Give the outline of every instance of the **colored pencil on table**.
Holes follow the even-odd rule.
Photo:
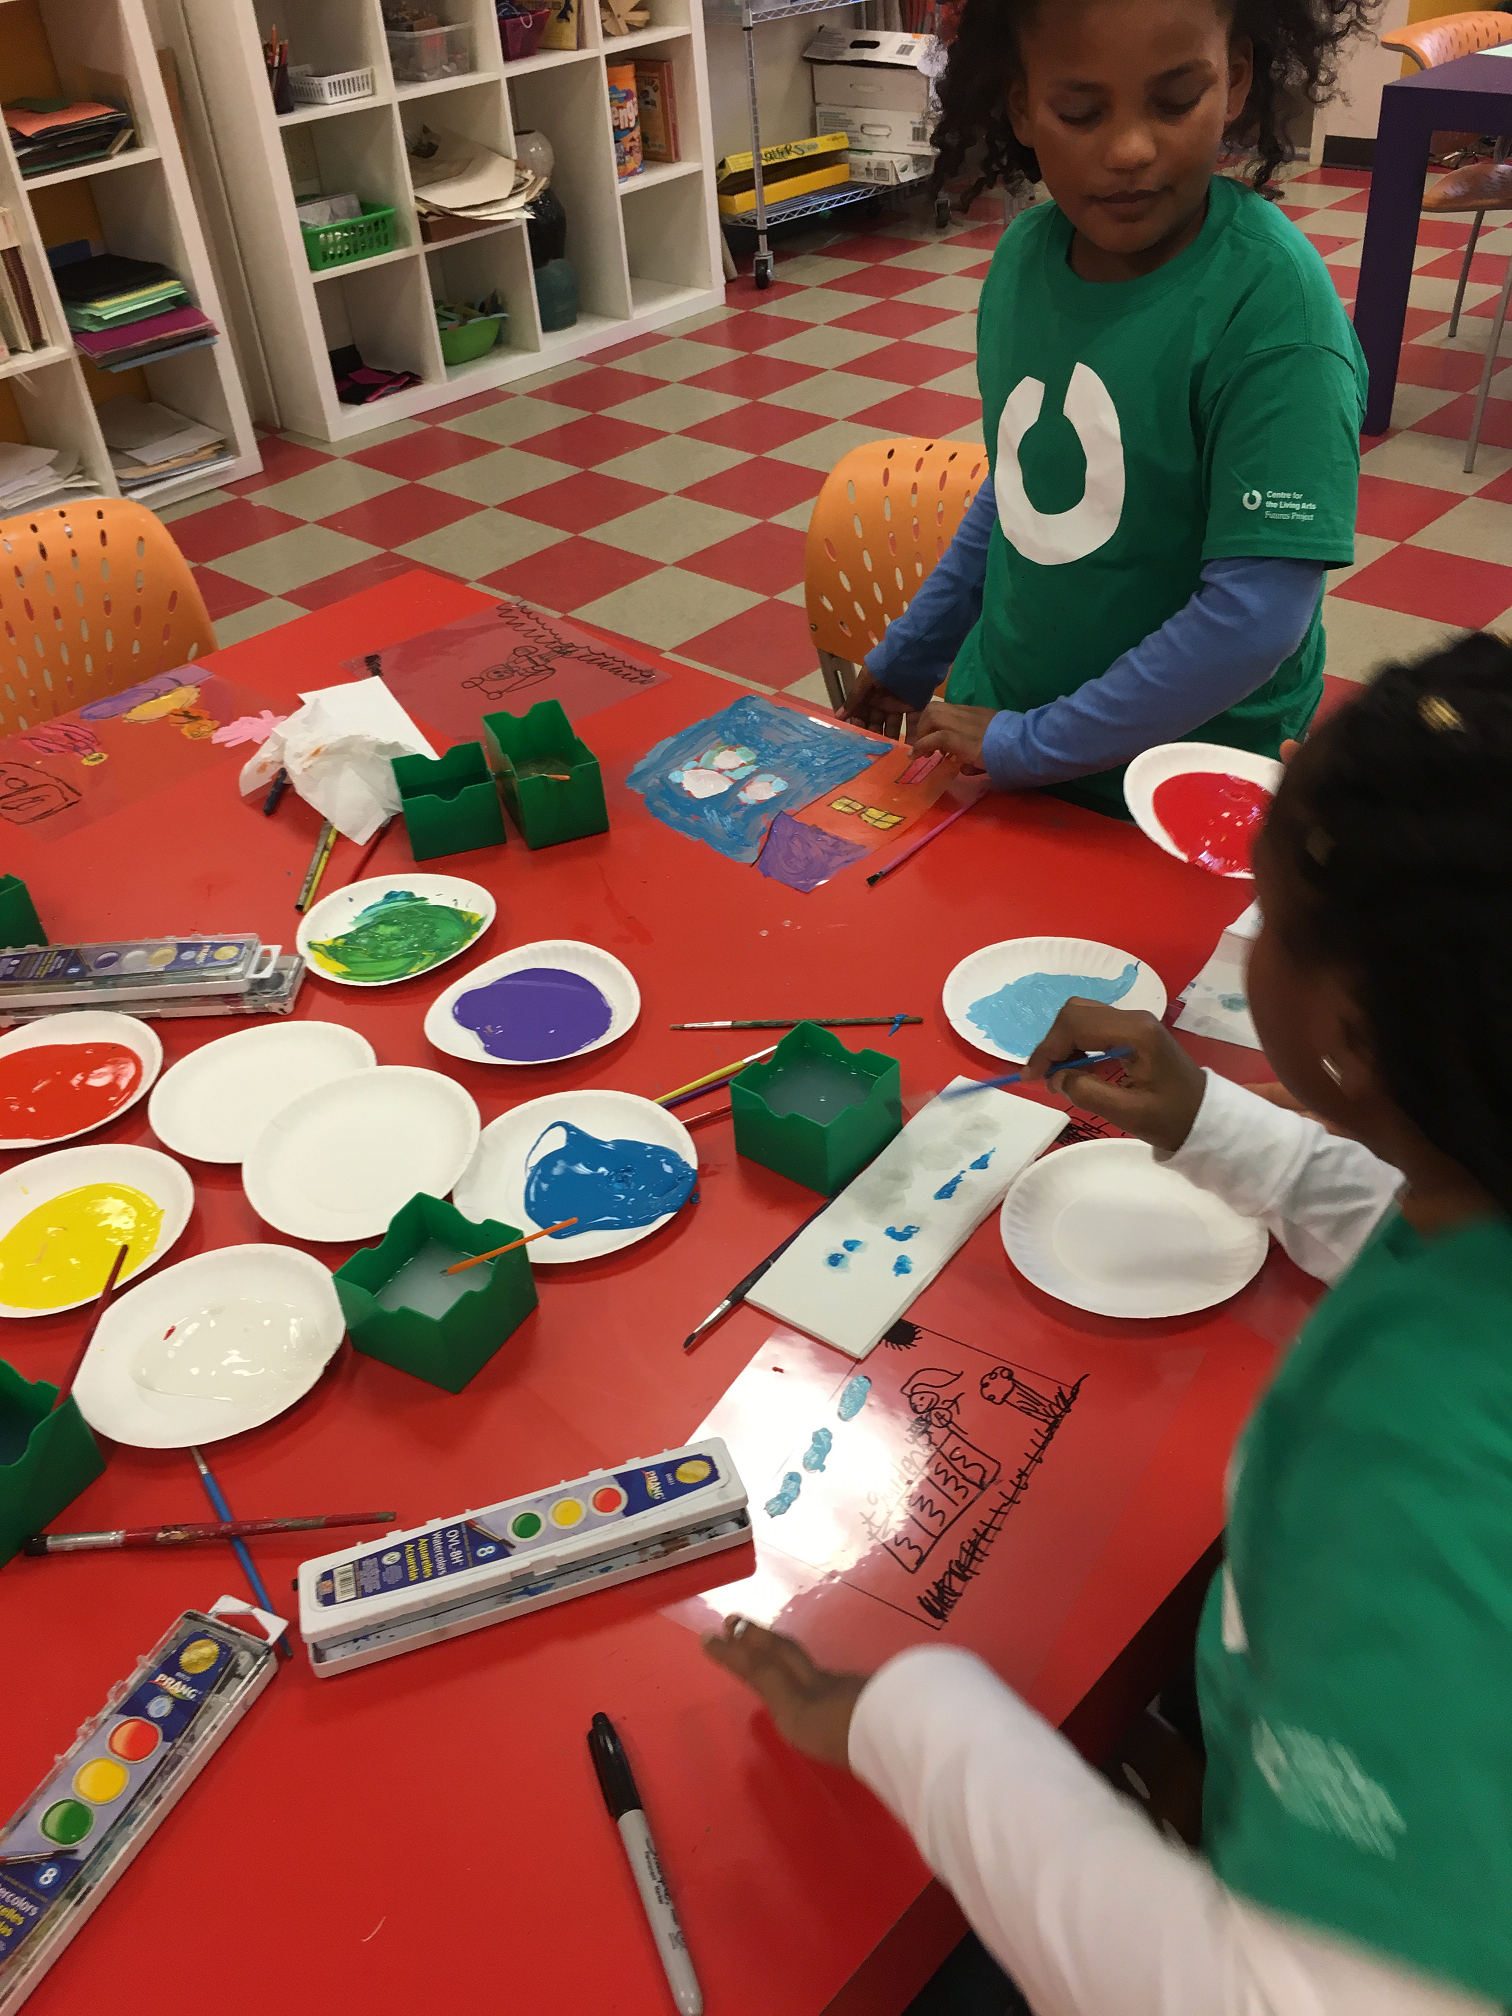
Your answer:
[[[233,1526],[235,1521],[228,1502],[198,1447],[191,1446],[189,1452],[197,1468],[207,1496],[219,1520]],[[272,1614],[277,1615],[244,1539],[233,1535],[231,1542],[259,1606]],[[293,1659],[292,1650],[284,1634],[277,1642],[279,1650],[285,1658]]]
[[[129,1252],[129,1244],[123,1244],[119,1250],[100,1295],[97,1299],[83,1338],[65,1381],[58,1388],[53,1405],[49,1412],[57,1411],[69,1398],[86,1354],[101,1320],[112,1299]]]
[[[901,1024],[920,1024],[923,1018],[916,1014],[874,1016],[777,1018],[695,1022],[669,1025],[674,1031],[794,1028],[806,1021],[822,1027],[855,1027],[890,1026],[894,1029]]]
[[[579,1219],[572,1217],[486,1252],[468,1257],[441,1270],[446,1274],[456,1274],[515,1250],[536,1240],[577,1224]]]
[[[286,768],[281,767],[273,779],[262,808],[265,816],[270,816],[276,809],[289,784],[289,778]]]
[[[682,1124],[691,1129],[706,1122],[728,1117],[732,1114],[733,1109],[732,1105],[725,1105],[689,1118]]]
[[[665,1094],[657,1095],[653,1103],[669,1106],[692,1094],[720,1083],[736,1075],[749,1064],[771,1055],[777,1046],[773,1045],[752,1055],[717,1068]]]
[[[873,886],[889,875],[920,850],[931,842],[972,809],[978,800],[956,810],[867,878],[867,886]]]
[[[731,1311],[741,1303],[771,1267],[805,1230],[827,1209],[830,1200],[826,1200],[747,1275],[706,1318],[701,1321],[683,1342],[683,1351],[688,1352]]]
[[[1079,1053],[1050,1067],[1047,1077],[1069,1070],[1086,1068],[1133,1054],[1132,1046],[1116,1046],[1101,1053]],[[943,1090],[938,1096],[942,1099],[953,1100],[976,1093],[1022,1082],[1025,1074],[1022,1070],[983,1081],[974,1081],[968,1084]]]
[[[317,846],[295,906],[298,912],[305,912],[313,900],[335,844],[337,829],[329,820],[323,825]]]
[[[22,1552],[34,1556],[69,1552],[138,1548],[229,1540],[270,1533],[313,1530],[361,1524],[386,1524],[398,1516],[393,1510],[292,1517],[175,1524],[141,1528],[37,1535],[23,1540]]]

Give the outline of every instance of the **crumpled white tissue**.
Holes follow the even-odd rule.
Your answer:
[[[379,677],[375,676],[300,695],[303,704],[274,730],[241,771],[239,787],[243,795],[265,790],[281,767],[287,771],[291,787],[346,838],[361,845],[385,822],[401,809],[390,763],[394,757],[415,754],[435,758],[436,752]]]

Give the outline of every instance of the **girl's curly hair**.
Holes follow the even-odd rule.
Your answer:
[[[1380,0],[1214,0],[1232,13],[1231,34],[1253,41],[1254,80],[1243,111],[1225,138],[1253,155],[1249,178],[1257,189],[1265,191],[1288,152],[1281,130],[1283,102],[1297,95],[1316,108],[1328,100],[1336,87],[1338,52],[1347,41],[1369,28]],[[940,91],[943,114],[932,138],[938,151],[934,186],[959,173],[970,150],[980,141],[984,149],[973,196],[999,182],[1007,186],[1039,180],[1038,161],[1015,138],[1008,118],[1007,91],[1019,61],[1018,34],[1043,0],[965,0]]]

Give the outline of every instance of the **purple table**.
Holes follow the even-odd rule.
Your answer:
[[[1439,129],[1497,135],[1512,133],[1512,58],[1479,52],[1390,83],[1384,87],[1354,316],[1355,327],[1369,367],[1370,383],[1364,432],[1382,434],[1390,425],[1431,135]]]

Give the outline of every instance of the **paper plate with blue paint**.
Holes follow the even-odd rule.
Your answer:
[[[369,878],[340,889],[318,902],[300,921],[295,942],[312,975],[337,984],[364,987],[392,985],[436,969],[470,948],[493,921],[497,909],[492,895],[481,886],[454,876],[415,873]]]
[[[451,1056],[482,1064],[521,1065],[554,1062],[602,1048],[627,1032],[638,1018],[641,1002],[635,978],[617,958],[593,944],[565,941],[540,941],[517,947],[469,971],[435,999],[425,1018],[424,1032],[431,1045]]]
[[[1131,1010],[1146,1010],[1158,1019],[1166,1012],[1167,993],[1157,974],[1131,953],[1092,940],[1028,936],[985,947],[962,960],[946,978],[942,999],[949,1023],[968,1043],[992,1056],[1023,1064],[1052,1025],[1064,1002],[1075,997],[1088,998]]]
[[[648,1099],[617,1091],[586,1089],[548,1095],[508,1110],[483,1130],[473,1159],[451,1193],[456,1207],[473,1221],[489,1218],[531,1232],[575,1216],[576,1227],[534,1242],[528,1250],[533,1264],[558,1264],[600,1257],[637,1243],[663,1227],[697,1192],[697,1150],[689,1132],[672,1114]]]

